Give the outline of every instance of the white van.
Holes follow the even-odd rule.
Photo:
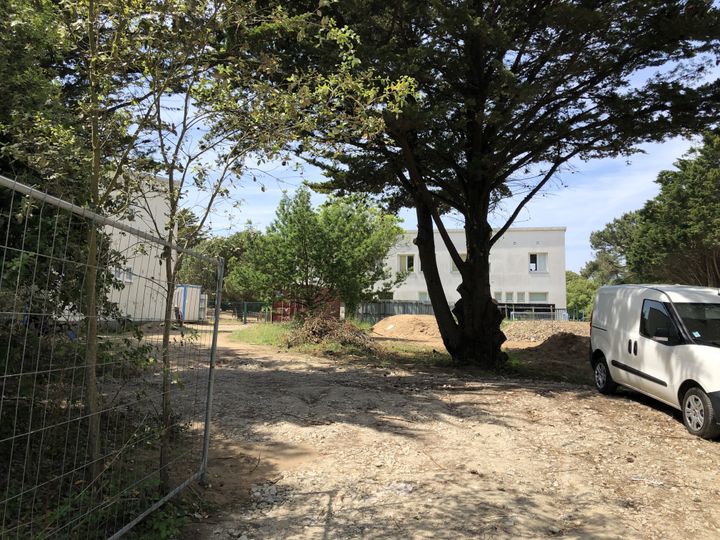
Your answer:
[[[685,424],[690,433],[705,438],[720,436],[720,314],[720,293],[719,289],[669,285],[622,285],[602,287],[598,290],[591,320],[591,342],[590,359],[597,389],[603,393],[611,393],[620,385],[633,389],[681,410]]]

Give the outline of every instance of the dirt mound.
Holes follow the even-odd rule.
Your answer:
[[[508,341],[543,342],[557,335],[571,335],[589,337],[589,324],[586,322],[564,321],[510,321],[503,329]]]
[[[310,343],[316,344],[332,342],[353,346],[366,350],[374,350],[374,344],[371,338],[356,326],[350,322],[329,317],[311,317],[304,320],[301,326],[291,332],[288,338],[288,345],[291,346]]]
[[[589,337],[585,336],[581,336],[567,332],[560,332],[550,337],[537,347],[538,352],[548,356],[555,357],[576,358],[580,357],[584,359],[587,354],[589,343]]]
[[[382,320],[373,326],[372,331],[374,334],[382,337],[415,341],[439,341],[441,338],[434,315],[395,315]]]
[[[373,326],[372,331],[375,335],[386,338],[399,339],[415,341],[440,341],[441,338],[434,315],[396,315],[384,319]],[[589,336],[589,325],[585,322],[563,321],[510,321],[502,328],[509,342],[534,342],[541,343],[558,334],[581,336],[585,337]]]

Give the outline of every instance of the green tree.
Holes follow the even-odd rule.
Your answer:
[[[602,230],[592,232],[590,238],[590,244],[595,253],[595,258],[587,263],[580,272],[583,277],[593,280],[602,285],[610,285],[636,282],[638,278],[628,266],[626,258],[636,241],[639,227],[639,211],[629,212],[607,224]]]
[[[599,286],[594,280],[588,279],[572,271],[566,271],[567,308],[571,317],[578,317],[583,316],[588,319],[593,307],[595,294]]]
[[[125,2],[81,1],[76,3],[14,0],[9,5],[3,4],[3,23],[8,26],[9,39],[2,39],[3,55],[12,55],[7,63],[3,62],[3,89],[11,93],[0,108],[0,156],[3,169],[27,182],[102,213],[117,204],[112,195],[127,183],[123,178],[124,168],[135,154],[137,139],[142,127],[142,117],[133,118],[122,109],[140,102],[128,67],[141,60],[142,38],[123,32],[143,15]],[[84,401],[87,408],[89,469],[93,479],[102,472],[99,423],[100,403],[96,382],[97,360],[97,320],[106,303],[102,290],[105,275],[100,276],[99,263],[107,253],[107,237],[89,220],[81,228],[85,234],[85,241],[71,245],[77,260],[86,259],[81,282],[82,295],[75,289],[75,309],[80,309],[86,320],[85,377]],[[69,284],[74,280],[63,272],[54,276]]]
[[[317,211],[313,209],[309,189],[302,187],[292,197],[286,194],[282,197],[274,220],[265,234],[250,245],[247,262],[231,269],[229,280],[240,290],[260,290],[267,301],[282,298],[300,301],[311,309],[319,308],[324,302],[337,298],[344,302],[351,313],[362,300],[373,297],[376,288],[388,288],[398,281],[383,264],[385,257],[402,233],[397,218],[381,211],[360,197],[332,197]]]
[[[223,258],[226,262],[228,273],[223,285],[223,300],[233,302],[256,299],[258,292],[250,290],[245,290],[236,283],[237,274],[229,274],[230,271],[246,263],[246,253],[261,234],[249,225],[243,230],[226,237],[213,237],[200,241],[193,249],[208,256],[215,258]],[[178,274],[178,282],[199,285],[213,298],[215,293],[217,275],[215,269],[210,267],[206,261],[192,257],[186,257]],[[242,282],[249,283],[248,279]]]
[[[675,163],[675,170],[663,171],[658,175],[657,182],[660,186],[660,194],[646,203],[641,211],[637,234],[627,253],[628,263],[632,270],[646,282],[663,282],[720,287],[720,134],[706,134],[702,147],[694,149],[685,157]]]
[[[375,71],[376,78],[367,81],[379,95],[406,76],[415,82],[415,96],[398,105],[399,113],[381,105],[360,108],[351,98],[331,100],[335,113],[314,115],[318,124],[309,129],[300,152],[325,168],[331,179],[323,186],[328,190],[383,194],[397,206],[408,206],[416,209],[418,225],[417,244],[426,282],[444,344],[458,363],[477,363],[487,367],[500,366],[507,358],[500,350],[505,338],[500,328],[502,316],[492,300],[489,279],[489,252],[529,201],[570,161],[633,154],[640,144],[690,132],[718,120],[718,82],[703,82],[705,67],[697,58],[718,53],[720,30],[720,10],[710,2],[669,0],[577,1],[526,2],[521,0],[440,2],[412,1],[392,2],[341,0],[321,3],[321,14],[343,22],[358,39],[354,46],[355,68]],[[451,313],[437,270],[434,227],[461,273],[460,300]],[[268,40],[263,44],[268,51],[291,47],[298,54],[286,56],[290,70],[301,64],[320,70],[335,63],[333,52],[283,40]],[[463,218],[466,235],[465,260],[452,242],[441,217],[450,209]],[[499,202],[515,195],[505,223],[494,233],[488,218]],[[379,133],[357,128],[358,109],[382,126]],[[313,106],[300,99],[297,106],[312,118]],[[286,71],[278,70],[278,85],[287,84]],[[309,9],[311,2],[299,2],[293,8]],[[299,88],[301,99],[313,93]]]

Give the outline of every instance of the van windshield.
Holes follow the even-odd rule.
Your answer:
[[[712,343],[720,346],[720,303],[675,303],[674,305],[686,328],[690,334],[696,341]]]

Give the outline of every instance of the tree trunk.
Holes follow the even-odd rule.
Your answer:
[[[84,294],[85,298],[84,312],[87,322],[86,348],[85,363],[86,370],[85,377],[85,399],[86,413],[88,420],[88,447],[90,463],[90,483],[94,482],[102,472],[103,466],[101,459],[99,403],[96,375],[97,367],[97,338],[98,334],[97,321],[97,292],[96,288],[97,276],[97,230],[94,222],[89,222],[88,239],[88,247]]]
[[[84,313],[88,324],[85,363],[86,367],[85,382],[85,399],[88,421],[88,448],[90,460],[91,485],[98,478],[104,468],[101,460],[99,397],[97,387],[97,338],[98,334],[97,283],[98,261],[97,236],[97,223],[88,219],[88,247],[85,282],[85,300]],[[101,147],[99,129],[99,100],[97,88],[95,65],[97,58],[97,38],[95,26],[97,14],[94,0],[90,0],[88,7],[88,36],[90,48],[90,63],[88,67],[88,73],[90,80],[91,126],[92,163],[90,177],[91,202],[94,208],[99,202]]]
[[[461,296],[453,311],[459,322],[462,335],[461,346],[450,353],[457,362],[463,364],[474,364],[486,369],[495,370],[500,368],[507,362],[507,355],[501,351],[501,346],[507,339],[499,327],[504,317],[491,293],[489,256],[492,227],[486,222],[478,226],[469,221],[465,227],[466,241],[468,250],[466,263],[461,273],[463,281],[457,289]]]
[[[417,246],[421,263],[421,269],[427,285],[428,295],[432,305],[443,342],[447,350],[451,353],[461,345],[461,333],[447,302],[438,270],[435,252],[434,232],[431,213],[425,204],[419,198],[416,202],[416,210],[418,225],[418,232],[415,242]]]
[[[172,423],[171,396],[171,366],[170,343],[170,333],[172,324],[175,274],[172,267],[172,249],[167,246],[165,258],[167,289],[165,301],[164,324],[162,347],[162,367],[163,371],[162,384],[162,431],[160,453],[160,476],[161,484],[160,488],[162,493],[167,493],[170,488],[170,439]]]
[[[489,254],[492,229],[488,224],[480,230],[466,226],[468,257],[465,265],[461,270],[463,281],[458,288],[461,298],[450,312],[437,267],[432,216],[426,205],[420,200],[415,202],[418,222],[418,235],[415,242],[418,247],[423,274],[443,342],[455,362],[461,365],[474,365],[487,369],[495,370],[503,366],[508,356],[500,350],[506,339],[500,328],[503,316],[491,296],[489,277]]]

